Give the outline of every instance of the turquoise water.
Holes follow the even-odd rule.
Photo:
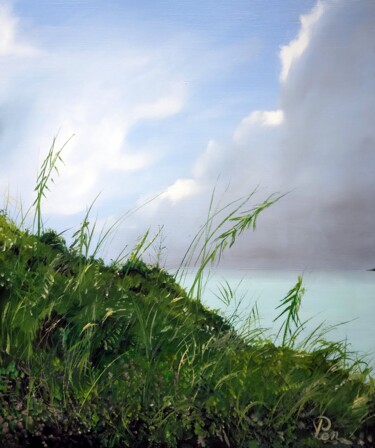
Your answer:
[[[248,271],[215,270],[209,275],[203,296],[203,302],[211,308],[220,310],[229,315],[234,311],[234,303],[228,309],[218,297],[218,286],[227,281],[235,292],[236,301],[239,302],[238,311],[243,321],[247,317],[254,304],[257,304],[260,317],[260,323],[262,327],[269,328],[271,333],[276,333],[279,327],[279,322],[274,323],[273,319],[278,315],[276,308],[287,293],[295,284],[299,275],[303,274],[303,283],[306,290],[300,311],[300,317],[302,321],[311,319],[306,328],[305,335],[323,321],[328,325],[335,325],[347,322],[343,325],[340,325],[327,335],[326,339],[336,341],[347,339],[352,349],[367,357],[374,365],[375,357],[375,272],[359,271],[329,271],[319,272],[261,271],[254,270]],[[183,281],[184,285],[188,287],[192,283],[194,275],[190,272]]]

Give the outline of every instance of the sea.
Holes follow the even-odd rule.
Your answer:
[[[325,340],[334,342],[346,341],[349,350],[355,352],[371,366],[375,366],[375,271],[310,271],[306,272],[265,270],[231,270],[215,269],[206,274],[204,278],[204,289],[201,300],[207,307],[217,310],[228,317],[238,316],[235,325],[240,328],[256,307],[259,317],[258,325],[265,330],[269,336],[276,335],[282,322],[281,318],[275,321],[282,308],[276,309],[284,298],[297,282],[298,276],[302,276],[303,284],[305,291],[299,312],[301,322],[307,322],[301,338],[305,337],[321,324],[327,329],[331,327],[330,331],[324,335]],[[195,275],[195,271],[189,271],[179,280],[187,289],[192,285]],[[229,287],[233,297],[229,306],[222,297],[228,295]]]

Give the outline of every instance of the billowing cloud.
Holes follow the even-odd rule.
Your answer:
[[[286,188],[296,188],[294,199],[297,205],[289,215],[293,224],[288,225],[290,234],[295,237],[296,252],[303,253],[303,247],[309,247],[313,259],[322,258],[322,264],[332,267],[370,267],[374,262],[375,236],[371,229],[371,222],[375,222],[375,207],[373,197],[375,190],[375,178],[373,174],[375,166],[375,129],[370,123],[375,113],[375,60],[372,55],[375,44],[373,25],[375,18],[375,5],[372,1],[356,2],[341,2],[329,1],[324,4],[324,12],[311,30],[311,39],[302,59],[295,63],[282,87],[280,104],[285,113],[285,134],[280,146],[283,155],[281,168]]]
[[[279,126],[283,122],[284,114],[282,110],[276,110],[274,111],[255,111],[251,113],[248,117],[244,118],[238,128],[235,130],[233,138],[236,143],[240,144],[247,141],[248,137],[252,134],[257,127],[270,127]]]
[[[260,200],[273,191],[290,193],[264,215],[255,235],[251,235],[233,249],[227,260],[245,267],[324,268],[368,268],[374,266],[375,236],[373,226],[375,219],[375,128],[372,122],[375,112],[375,35],[372,28],[375,18],[375,5],[373,1],[353,2],[340,2],[328,0],[318,2],[311,12],[301,17],[301,24],[298,36],[280,50],[281,71],[279,108],[272,111],[261,110],[250,112],[235,129],[231,140],[226,142],[211,140],[193,166],[191,179],[183,181],[207,192],[219,181],[223,185],[230,185],[227,200],[242,196],[258,187]],[[191,214],[204,216],[205,201],[198,198],[192,203],[182,202],[173,214],[186,219],[179,218],[181,235],[191,227]],[[153,218],[169,219],[163,207]]]
[[[160,195],[160,199],[168,199],[173,205],[188,197],[198,194],[200,191],[200,187],[197,182],[192,179],[178,179],[174,184],[169,187]]]
[[[314,8],[309,14],[301,16],[300,20],[301,22],[301,27],[298,36],[287,45],[281,47],[280,53],[281,67],[280,79],[284,82],[286,81],[289,73],[293,65],[302,55],[308,47],[310,42],[311,36],[314,26],[319,20],[324,12],[325,6],[323,2],[319,0]]]

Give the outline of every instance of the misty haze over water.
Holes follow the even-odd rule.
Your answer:
[[[374,324],[375,308],[375,272],[367,271],[312,271],[306,272],[274,270],[229,270],[215,269],[208,277],[203,297],[204,303],[211,308],[224,311],[226,307],[220,299],[219,286],[228,283],[235,293],[236,301],[225,311],[225,315],[230,315],[240,301],[238,312],[244,322],[256,302],[260,318],[260,325],[265,328],[269,328],[271,333],[276,334],[283,320],[272,322],[281,311],[275,309],[296,283],[299,275],[303,275],[303,284],[306,290],[300,310],[300,318],[302,322],[311,319],[304,333],[306,335],[324,320],[327,326],[344,323],[325,336],[329,341],[340,341],[346,338],[352,349],[364,354],[369,355],[368,359],[375,361],[375,328]],[[194,275],[191,271],[185,278],[183,282],[186,287],[192,284]]]

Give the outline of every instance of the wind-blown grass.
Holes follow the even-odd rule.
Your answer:
[[[288,335],[290,340],[289,345],[292,346],[294,345],[294,340],[298,334],[298,330],[303,329],[303,326],[300,320],[299,315],[299,310],[302,300],[305,291],[302,285],[302,277],[298,277],[298,280],[295,286],[290,290],[286,296],[281,302],[277,309],[283,308],[282,312],[273,320],[276,321],[285,315],[285,319],[282,324],[278,333],[277,338],[283,330],[282,342],[281,343],[284,347],[287,343]],[[293,323],[296,328],[297,332],[293,334],[291,328]]]
[[[175,447],[229,446],[234,447],[318,447],[324,442],[372,446],[374,418],[374,384],[369,366],[359,360],[351,362],[347,346],[343,343],[328,342],[322,326],[300,341],[302,325],[297,314],[304,290],[301,277],[280,303],[277,318],[282,321],[277,339],[260,328],[257,309],[251,311],[241,331],[235,329],[236,313],[225,319],[202,304],[204,269],[220,258],[246,230],[255,229],[258,217],[281,196],[274,196],[257,205],[248,207],[253,194],[239,201],[215,209],[213,195],[206,224],[199,231],[183,261],[179,275],[192,261],[197,263],[197,274],[192,288],[187,292],[176,282],[176,278],[158,266],[147,266],[140,257],[154,242],[147,231],[125,261],[107,265],[95,257],[109,235],[105,230],[94,247],[95,223],[91,226],[89,208],[69,248],[60,234],[43,227],[41,202],[36,203],[36,226],[33,232],[18,226],[2,212],[0,219],[0,446],[32,446]],[[217,293],[230,305],[236,298],[235,292],[225,282]],[[44,197],[46,184],[37,191],[38,198]],[[53,151],[48,160],[58,162]]]

